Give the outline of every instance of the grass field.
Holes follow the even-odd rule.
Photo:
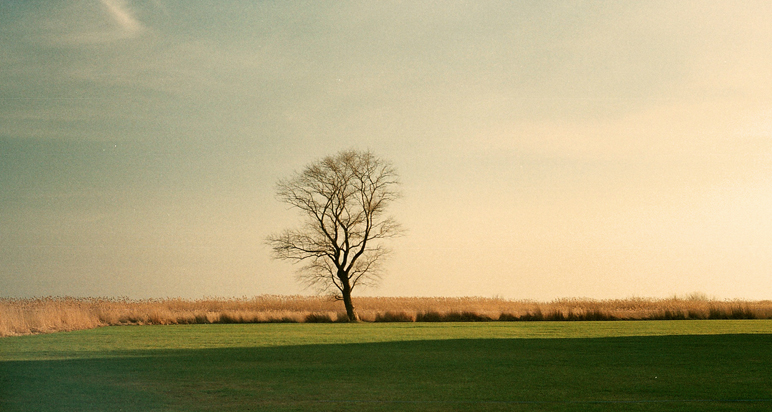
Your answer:
[[[772,320],[695,320],[685,321],[584,322],[385,323],[333,324],[228,324],[110,327],[54,334],[8,337],[0,339],[0,411],[257,411],[439,411],[516,410],[541,411],[675,411],[716,410],[772,411]]]

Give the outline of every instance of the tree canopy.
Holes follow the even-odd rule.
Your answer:
[[[299,279],[322,292],[331,292],[344,301],[348,319],[354,322],[357,318],[351,298],[351,291],[358,285],[375,285],[380,279],[380,265],[389,251],[380,240],[396,236],[402,232],[400,225],[390,216],[386,215],[387,206],[400,196],[398,175],[391,164],[368,151],[346,150],[306,166],[305,170],[277,183],[277,198],[299,210],[304,217],[303,225],[268,237],[267,241],[272,248],[274,258],[306,263],[299,271]]]

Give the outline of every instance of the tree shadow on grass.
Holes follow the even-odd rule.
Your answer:
[[[329,411],[566,410],[771,410],[772,398],[772,335],[714,335],[569,339],[476,339],[187,350],[158,350],[112,353],[110,358],[0,362],[0,411],[195,411],[214,410]]]

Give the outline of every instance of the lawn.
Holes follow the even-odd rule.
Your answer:
[[[255,324],[110,327],[57,334],[0,338],[0,411],[301,411],[448,411],[496,410],[613,411],[772,410],[772,320],[688,321],[413,323],[373,324]]]

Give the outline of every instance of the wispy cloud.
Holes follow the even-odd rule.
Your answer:
[[[39,18],[37,22],[43,29],[41,36],[48,41],[55,44],[73,46],[89,44],[103,44],[121,40],[137,38],[147,31],[146,27],[136,16],[134,11],[128,2],[124,0],[99,0],[99,2],[71,4],[57,9],[56,13],[43,18]]]
[[[135,17],[125,1],[121,0],[101,0],[101,2],[105,7],[109,14],[118,25],[125,37],[134,37],[141,33],[144,29],[144,27]]]

